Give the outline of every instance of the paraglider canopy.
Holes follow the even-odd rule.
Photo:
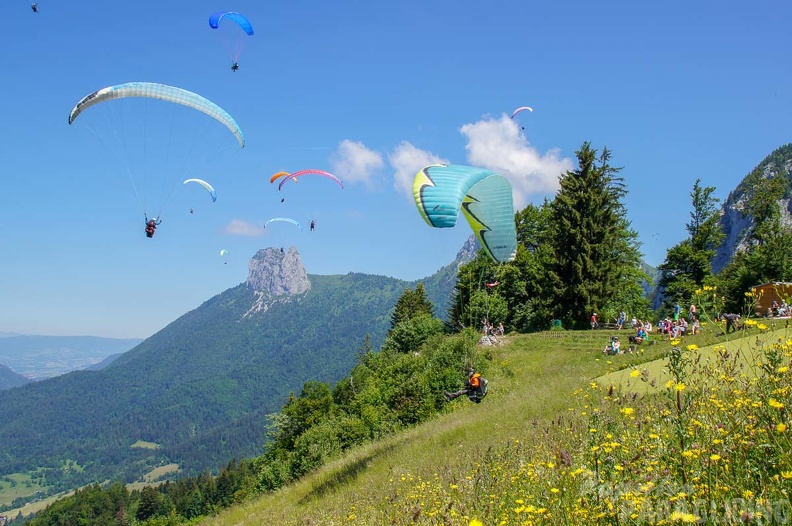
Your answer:
[[[436,164],[428,166],[416,174],[413,186],[415,202],[420,214],[429,225],[436,228],[450,228],[455,226],[459,213],[463,213],[480,244],[490,258],[497,262],[511,261],[515,258],[517,245],[513,202],[511,185],[503,176],[489,170],[469,166]]]
[[[520,113],[527,110],[528,111],[533,112],[533,108],[526,106],[521,106],[513,111],[511,117],[513,120],[515,116]]]
[[[104,88],[87,95],[76,104],[69,113],[69,124],[71,125],[81,113],[92,106],[109,100],[134,97],[157,99],[186,106],[202,112],[218,121],[225,126],[233,133],[241,147],[245,146],[244,135],[235,120],[226,112],[216,104],[199,95],[180,88],[157,83],[141,82],[132,82]]]
[[[334,181],[343,189],[344,187],[343,182],[334,175],[328,172],[322,170],[314,169],[306,169],[304,170],[296,171],[283,178],[280,183],[278,189],[280,190],[287,181],[292,180],[296,180],[296,178],[306,175],[318,175],[330,179]]]
[[[196,179],[187,179],[182,183],[185,184],[192,182],[199,184],[203,187],[209,192],[213,202],[216,202],[217,197],[214,188],[207,182],[200,179]]]
[[[265,228],[269,225],[274,222],[286,222],[292,224],[296,226],[301,230],[301,226],[300,223],[295,220],[291,218],[285,217],[276,217],[269,220],[265,223]]]
[[[247,35],[252,36],[254,31],[250,22],[245,16],[239,13],[230,11],[225,12],[221,11],[212,14],[209,19],[209,24],[212,29],[218,29],[220,22],[224,19],[233,22],[241,28]]]

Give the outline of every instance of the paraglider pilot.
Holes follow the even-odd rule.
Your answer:
[[[38,13],[38,8],[37,3],[33,3],[32,2],[31,7],[34,13]]]
[[[311,220],[310,223],[310,230],[313,231],[314,231],[315,227],[315,220]]]
[[[486,389],[487,381],[481,377],[481,374],[476,372],[474,368],[470,367],[468,370],[468,378],[466,382],[465,388],[452,393],[448,392],[444,393],[445,398],[448,402],[462,395],[467,395],[470,400],[476,403],[480,403],[483,398],[486,394]]]
[[[147,238],[152,238],[155,232],[158,225],[161,224],[161,219],[157,218],[149,219],[144,215],[146,223],[145,231]]]
[[[239,69],[239,66],[237,62],[234,62],[231,67],[231,70],[235,72]]]

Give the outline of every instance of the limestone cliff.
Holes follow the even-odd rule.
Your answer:
[[[776,177],[785,177],[787,181],[787,188],[792,187],[792,144],[788,144],[779,148],[768,156],[742,180],[740,184],[730,193],[722,205],[720,225],[725,235],[723,242],[717,250],[713,262],[713,269],[716,273],[720,271],[726,266],[736,253],[746,248],[746,235],[753,224],[753,218],[746,214],[746,204],[758,180]],[[786,197],[778,202],[782,216],[782,221],[787,227],[792,228],[792,202],[790,202],[788,189]]]
[[[259,312],[264,312],[275,302],[287,300],[296,295],[301,295],[309,290],[311,286],[300,255],[296,248],[292,246],[287,250],[272,247],[259,250],[249,261],[249,274],[245,285],[252,289],[256,298],[253,304],[243,317],[245,318]]]

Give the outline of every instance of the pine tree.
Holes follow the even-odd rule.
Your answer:
[[[561,175],[560,190],[550,206],[550,235],[548,242],[552,247],[553,259],[548,270],[548,280],[553,288],[550,293],[553,316],[563,320],[566,327],[585,328],[592,313],[602,309],[635,308],[628,305],[616,305],[614,300],[624,301],[624,286],[636,285],[636,293],[628,296],[628,301],[640,301],[639,285],[634,278],[640,271],[640,253],[638,249],[637,233],[631,229],[621,199],[627,194],[622,178],[618,176],[621,168],[612,167],[609,163],[611,152],[605,148],[600,155],[586,141],[576,153],[579,168]]]
[[[422,283],[418,283],[414,291],[406,289],[399,299],[398,299],[391,317],[391,331],[401,322],[410,320],[420,314],[425,314],[432,315],[433,308],[433,304],[427,299],[425,289]]]
[[[701,187],[701,180],[697,179],[690,195],[692,207],[690,214],[691,220],[686,226],[689,237],[667,251],[666,259],[659,267],[660,277],[657,283],[665,299],[664,303],[668,309],[676,302],[688,303],[692,298],[694,292],[713,280],[712,261],[724,235],[719,224],[720,215],[719,200],[713,196],[716,187]]]

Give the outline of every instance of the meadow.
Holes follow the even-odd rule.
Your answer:
[[[525,524],[768,524],[789,522],[792,510],[789,494],[792,476],[787,408],[792,402],[790,367],[792,355],[792,333],[757,320],[738,333],[724,335],[720,327],[710,323],[701,334],[674,341],[658,339],[655,344],[637,347],[634,353],[606,357],[602,352],[610,333],[606,331],[563,331],[507,336],[505,345],[478,349],[492,358],[489,395],[479,406],[461,398],[453,402],[447,414],[400,434],[358,448],[283,489],[239,505],[198,523],[206,526],[257,525],[263,521],[305,525],[438,524],[471,526]]]

